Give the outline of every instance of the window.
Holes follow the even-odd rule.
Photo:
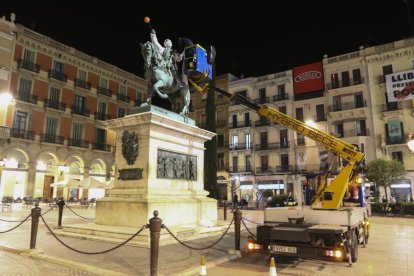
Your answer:
[[[103,88],[108,88],[108,80],[103,78],[101,78],[100,81],[100,85],[99,86]]]
[[[13,127],[17,132],[19,132],[27,130],[29,126],[28,127],[29,121],[29,114],[24,112],[18,111],[17,111],[15,115]]]
[[[279,100],[281,100],[285,99],[286,95],[285,90],[285,86],[283,83],[282,85],[278,85],[277,88],[277,92]]]
[[[137,91],[136,94],[136,100],[137,104],[136,104],[137,106],[142,104],[142,93]]]
[[[355,108],[360,108],[364,107],[364,104],[363,97],[362,93],[358,93],[354,95]]]
[[[223,148],[224,146],[224,135],[220,134],[217,136],[217,144],[218,148]]]
[[[237,149],[238,143],[238,137],[237,135],[233,135],[232,138],[232,144],[234,149]]]
[[[287,148],[288,146],[288,139],[287,137],[288,133],[287,129],[284,129],[279,131],[280,135],[280,147],[283,148]]]
[[[56,73],[63,74],[64,72],[64,64],[60,62],[56,61],[54,61],[53,69]]]
[[[334,89],[339,87],[339,83],[338,74],[336,73],[332,74],[331,75],[331,88]]]
[[[238,170],[238,156],[233,156],[233,172],[237,172]]]
[[[237,114],[233,114],[232,117],[232,126],[233,128],[237,128]]]
[[[246,128],[248,126],[250,126],[250,113],[246,112],[245,114],[244,112],[244,120]]]
[[[224,162],[224,153],[218,153],[217,156],[217,163],[218,161],[217,165],[218,169],[225,169]]]
[[[249,155],[248,154],[245,158],[246,166],[246,172],[250,172],[252,171],[251,156]]]
[[[359,68],[358,69],[354,69],[352,70],[353,80],[353,84],[355,85],[360,84],[362,83],[361,72]]]
[[[46,120],[46,129],[45,131],[46,135],[51,136],[52,136],[56,135],[57,131],[58,121],[58,119],[50,117],[47,117]]]
[[[360,121],[356,121],[356,124],[357,136],[367,136],[366,121],[364,120],[358,120]]]
[[[50,87],[50,92],[49,99],[50,103],[55,104],[60,102],[60,89],[54,87]]]
[[[350,86],[350,81],[349,72],[347,71],[343,71],[345,72],[341,72],[342,83],[342,87],[345,87]]]
[[[76,109],[80,111],[84,111],[86,108],[86,97],[83,97],[79,95],[75,95],[75,101],[74,105]]]
[[[248,133],[246,134],[245,135],[246,149],[251,149],[252,145],[251,140],[251,135]]]
[[[94,142],[97,144],[106,144],[106,131],[105,129],[95,128]]]
[[[339,96],[333,96],[333,111],[340,111],[342,110],[341,103],[341,97]]]
[[[392,159],[400,162],[403,163],[403,156],[402,151],[395,151],[397,152],[392,152]]]
[[[32,82],[31,80],[23,79],[24,78],[20,79],[19,94],[19,98],[23,100],[24,100],[29,97],[30,97],[32,86]],[[21,97],[23,98],[20,98]]]
[[[325,120],[325,115],[324,104],[320,104],[316,105],[316,121],[321,122],[321,121],[325,121],[326,119]]]
[[[122,95],[126,95],[126,87],[124,85],[120,85],[119,90],[119,94]]]
[[[335,127],[335,133],[337,137],[342,138],[344,137],[344,133],[343,124],[336,124]]]
[[[280,106],[279,109],[279,111],[285,114],[286,114],[287,110],[286,106]]]
[[[268,142],[268,132],[260,132],[260,143],[262,148],[262,150],[265,145],[267,148]]]
[[[83,81],[87,81],[87,72],[82,70],[79,70],[78,73],[78,79]]]
[[[393,72],[393,70],[392,65],[385,65],[387,66],[383,66],[382,69],[384,77],[389,74],[392,74]]]
[[[259,102],[261,103],[265,103],[266,101],[266,88],[262,88],[260,89],[259,90]]]
[[[107,104],[104,102],[99,102],[98,105],[98,114],[103,115],[107,114],[106,113],[106,110]]]
[[[289,171],[289,159],[287,154],[281,154],[281,168],[283,172]]]
[[[268,170],[268,156],[264,155],[265,156],[261,156],[261,171],[263,172],[267,172]]]
[[[300,121],[303,121],[304,120],[304,116],[303,109],[301,106],[300,108],[296,108],[296,119]]]
[[[125,109],[120,107],[118,107],[118,116],[116,117],[121,118],[125,116]]]
[[[83,125],[78,123],[73,123],[72,136],[73,140],[79,141],[82,140],[83,134]]]
[[[35,53],[33,51],[26,49],[25,48],[23,55],[23,60],[26,62],[34,63],[35,59]]]
[[[402,144],[403,142],[403,132],[404,134],[403,127],[403,123],[399,121],[389,121],[387,122],[389,123],[385,124],[387,139],[387,144]]]

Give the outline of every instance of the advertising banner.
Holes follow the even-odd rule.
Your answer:
[[[405,71],[392,74],[386,75],[386,82],[388,102],[394,102],[398,101],[414,99],[414,70]]]
[[[294,78],[293,86],[295,94],[299,94],[317,91],[320,91],[324,89],[323,70],[322,62],[318,62],[306,65],[298,67],[293,68],[293,80]]]

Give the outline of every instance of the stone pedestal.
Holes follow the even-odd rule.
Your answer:
[[[116,170],[114,188],[106,191],[105,197],[97,201],[95,224],[113,226],[140,227],[148,222],[153,216],[153,210],[159,210],[159,216],[167,227],[176,226],[200,226],[215,225],[217,221],[217,207],[216,200],[207,197],[208,192],[203,189],[204,185],[204,142],[213,138],[214,133],[196,127],[193,120],[154,106],[150,106],[143,108],[138,108],[135,114],[105,122],[107,127],[116,131],[116,147],[115,162]],[[139,154],[134,164],[128,165],[122,153],[122,136],[125,131],[131,133],[135,132],[138,138]],[[127,180],[119,179],[120,170],[130,170],[132,169],[142,169],[142,178],[137,180]],[[180,166],[173,167],[173,163],[179,161]],[[193,173],[188,172],[193,167]],[[191,165],[187,166],[190,159]]]

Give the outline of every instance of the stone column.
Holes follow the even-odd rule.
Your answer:
[[[36,176],[36,163],[34,162],[28,162],[27,179],[25,190],[25,196],[34,196],[34,192]]]
[[[89,173],[90,169],[89,167],[84,167],[83,170],[83,175],[84,179],[88,177],[89,177]]]

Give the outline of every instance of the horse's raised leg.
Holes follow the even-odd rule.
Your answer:
[[[186,116],[188,115],[189,111],[189,107],[191,99],[191,97],[188,84],[184,83],[181,92],[181,96],[183,104],[183,107],[180,113],[181,115]]]

